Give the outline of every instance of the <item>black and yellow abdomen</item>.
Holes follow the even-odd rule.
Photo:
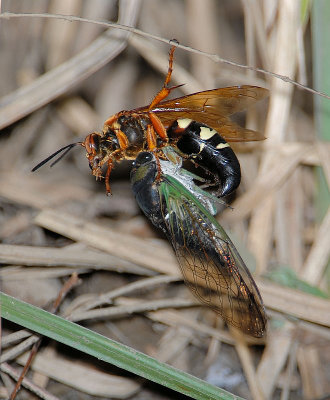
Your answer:
[[[176,145],[181,152],[196,163],[207,170],[215,176],[220,185],[219,196],[225,196],[233,192],[239,186],[241,179],[241,173],[239,161],[230,146],[217,131],[204,124],[186,118],[176,120],[167,131],[170,141],[177,138]]]

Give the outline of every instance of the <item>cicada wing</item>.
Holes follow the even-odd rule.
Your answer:
[[[175,251],[185,282],[193,294],[198,298],[200,302],[206,304],[223,317],[227,323],[236,327],[245,333],[257,337],[262,337],[265,331],[266,318],[262,300],[255,283],[247,268],[227,234],[207,211],[183,191],[172,190],[171,184],[167,183],[162,188],[166,193],[162,201],[167,202],[161,206],[168,211],[165,220],[167,235]]]

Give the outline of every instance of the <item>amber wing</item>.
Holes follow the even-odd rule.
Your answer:
[[[163,101],[150,111],[155,112],[166,128],[172,124],[177,118],[189,118],[204,123],[218,131],[227,141],[243,141],[264,140],[263,134],[255,131],[243,128],[229,119],[228,116],[246,109],[251,105],[268,96],[269,90],[260,87],[248,85],[243,85],[216,89],[199,92],[170,100]],[[148,112],[148,106],[133,111]]]

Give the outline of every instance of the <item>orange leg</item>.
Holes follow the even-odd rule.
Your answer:
[[[166,143],[168,142],[168,136],[165,128],[163,124],[159,118],[157,117],[155,113],[149,112],[148,114],[151,122],[154,129],[154,132],[156,132],[162,140]]]
[[[106,173],[105,180],[106,189],[106,193],[107,195],[111,195],[110,178],[111,171],[113,166],[112,160],[108,160],[107,164],[108,166]]]
[[[165,77],[164,87],[166,87],[169,83],[171,79],[171,75],[173,70],[173,66],[174,52],[176,48],[176,45],[173,45],[170,50],[169,55],[169,63],[168,72],[166,78]]]
[[[124,151],[129,146],[129,142],[126,135],[122,131],[118,129],[118,131],[116,128],[115,132],[116,136],[117,137],[119,146],[121,151]]]
[[[170,82],[173,69],[173,64],[174,52],[177,46],[173,45],[170,50],[169,55],[169,65],[167,74],[163,87],[156,95],[151,103],[149,107],[149,110],[151,110],[158,104],[168,96],[171,90],[175,89],[173,88],[168,88],[167,86]]]
[[[157,148],[157,139],[155,131],[153,125],[148,125],[147,128],[147,142],[148,150],[153,151]]]
[[[159,155],[157,154],[158,150],[156,141],[157,137],[153,126],[152,125],[148,125],[147,130],[147,139],[148,149],[154,153],[156,159],[157,167],[157,172],[156,179],[158,182],[161,178],[161,166],[159,160]]]
[[[119,113],[115,114],[110,117],[106,120],[104,124],[104,128],[112,125],[118,118],[118,114]]]

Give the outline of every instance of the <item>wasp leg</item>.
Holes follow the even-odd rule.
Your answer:
[[[158,117],[154,113],[150,112],[149,113],[149,117],[152,124],[154,134],[156,132],[163,142],[168,143],[168,136],[166,130],[164,126]],[[156,144],[156,136],[155,138],[155,146]]]
[[[176,48],[176,45],[173,45],[170,50],[169,55],[169,63],[167,75],[165,79],[164,86],[166,88],[169,83],[170,82],[173,69],[174,52]]]
[[[155,131],[153,125],[148,125],[147,128],[147,142],[148,150],[153,151],[157,148],[157,144],[156,142],[157,140]]]
[[[117,150],[110,154],[110,153],[105,156],[97,167],[92,168],[92,173],[96,178],[96,180],[103,178],[102,173],[102,169],[103,165],[107,164],[107,168],[105,178],[106,192],[107,196],[111,194],[110,181],[110,176],[116,157],[120,158],[122,154],[122,150],[121,149],[117,149]]]
[[[108,160],[107,165],[108,166],[107,169],[105,177],[106,193],[107,195],[111,195],[110,179],[110,175],[112,170],[113,164],[112,160]]]
[[[174,52],[177,46],[173,45],[170,50],[169,55],[169,62],[168,71],[162,88],[156,95],[152,101],[149,107],[149,110],[151,110],[163,100],[168,96],[171,91],[172,90],[178,87],[178,86],[173,87],[169,88],[167,87],[171,79],[172,72],[173,70],[173,66]]]
[[[106,131],[108,127],[112,126],[112,124],[118,120],[118,113],[113,115],[104,122],[104,126],[103,131]]]
[[[152,152],[154,154],[156,161],[157,172],[156,179],[157,181],[161,179],[162,172],[161,167],[159,160],[159,148],[157,148],[157,139],[155,130],[153,125],[148,125],[147,128],[147,140],[148,150]],[[160,124],[162,123],[159,120]],[[165,130],[163,126],[161,125],[163,128]],[[165,133],[166,135],[166,130]],[[167,139],[167,134],[166,137]]]
[[[117,138],[119,146],[121,151],[125,151],[129,145],[129,142],[127,136],[120,130],[115,130],[115,134]]]

